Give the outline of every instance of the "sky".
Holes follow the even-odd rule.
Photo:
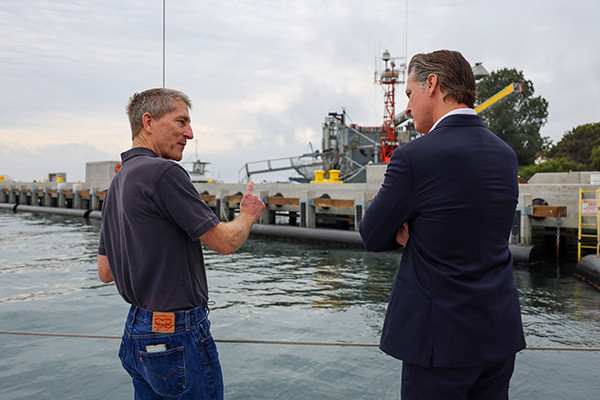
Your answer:
[[[193,104],[191,114],[194,137],[185,148],[184,162],[199,156],[220,181],[236,182],[244,176],[240,171],[247,162],[296,156],[321,148],[322,124],[327,113],[345,110],[352,123],[373,127],[383,123],[384,89],[374,83],[374,71],[382,67],[380,56],[386,48],[394,58],[442,49],[459,50],[472,65],[481,61],[488,71],[515,67],[534,83],[535,94],[549,101],[549,120],[540,132],[556,143],[568,131],[581,124],[600,122],[600,54],[598,50],[600,3],[596,0],[519,0],[489,1],[427,0],[413,1],[391,0],[259,0],[199,1],[166,0],[165,85],[189,94]],[[1,0],[0,13],[0,174],[21,182],[46,178],[49,172],[66,172],[68,181],[85,180],[85,162],[120,160],[120,153],[131,147],[131,135],[125,109],[131,94],[163,85],[163,0],[105,0],[98,2],[72,0]],[[397,87],[396,112],[406,107],[403,84]],[[277,176],[257,175],[255,181],[272,180]]]

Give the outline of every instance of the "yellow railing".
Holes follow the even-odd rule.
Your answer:
[[[581,258],[581,253],[582,249],[594,249],[596,254],[600,254],[600,214],[598,211],[598,201],[600,197],[600,189],[596,190],[584,190],[580,186],[579,191],[579,206],[578,229],[578,262]],[[595,239],[596,244],[592,246],[589,239]],[[593,198],[588,197],[584,196],[591,193],[595,194]],[[595,234],[590,233],[594,227],[595,229]],[[583,244],[584,238],[587,238],[586,244]],[[593,217],[594,223],[589,222]]]

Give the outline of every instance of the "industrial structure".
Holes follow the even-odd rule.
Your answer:
[[[315,170],[340,170],[340,179],[345,182],[365,182],[366,177],[365,166],[370,163],[376,164],[389,162],[392,152],[399,146],[419,135],[410,124],[400,125],[409,120],[403,112],[399,115],[395,115],[395,96],[396,86],[405,82],[406,65],[404,57],[391,57],[389,51],[385,50],[381,57],[384,64],[383,70],[375,71],[375,83],[382,86],[384,90],[384,112],[382,125],[373,127],[347,123],[347,115],[345,109],[341,113],[331,112],[326,116],[322,125],[322,137],[321,150],[299,156],[251,162],[245,164],[239,172],[244,172],[245,178],[249,179],[251,175],[293,169],[303,177],[303,182],[308,182],[313,178]]]
[[[322,126],[322,136],[321,149],[297,156],[250,162],[245,164],[240,170],[240,179],[249,179],[253,175],[294,169],[302,178],[289,178],[299,182],[310,182],[314,177],[314,170],[324,170],[326,175],[331,170],[339,170],[339,180],[350,183],[366,182],[366,166],[370,164],[383,164],[388,163],[394,150],[421,135],[414,128],[410,118],[402,111],[396,114],[395,105],[396,86],[406,83],[406,57],[392,57],[387,49],[380,57],[384,64],[382,69],[375,71],[375,84],[382,86],[384,93],[384,109],[382,126],[362,126],[348,122],[349,119],[345,109],[340,113],[331,111],[324,119]],[[512,83],[478,106],[475,110],[480,113],[513,93],[523,92],[522,84]],[[476,63],[472,70],[477,81],[490,74],[481,63]]]

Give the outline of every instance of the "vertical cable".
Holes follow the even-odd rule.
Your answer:
[[[163,88],[165,88],[165,38],[166,34],[165,23],[165,4],[166,0],[163,0]]]

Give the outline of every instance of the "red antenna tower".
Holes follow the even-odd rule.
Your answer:
[[[393,152],[398,146],[395,130],[395,124],[394,120],[395,112],[395,86],[400,83],[404,83],[404,74],[405,64],[400,64],[399,68],[396,68],[396,64],[390,56],[389,50],[385,50],[381,58],[385,63],[385,69],[380,74],[379,83],[384,87],[384,116],[379,146],[379,162],[389,162]],[[387,65],[391,59],[390,66]]]

